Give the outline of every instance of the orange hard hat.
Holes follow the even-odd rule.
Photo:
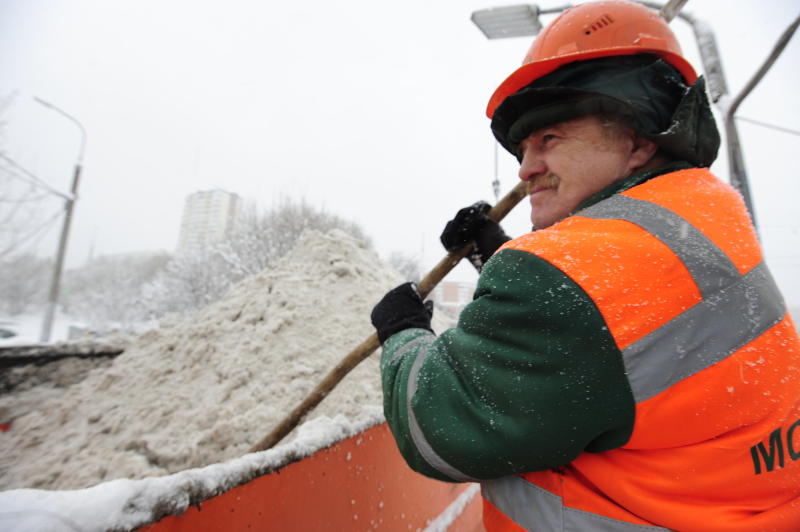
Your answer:
[[[639,54],[655,54],[678,70],[689,86],[697,80],[697,74],[683,56],[679,43],[665,20],[657,13],[640,4],[624,1],[600,1],[576,6],[565,10],[536,37],[523,61],[523,65],[502,82],[490,99],[487,109],[487,116],[493,117],[495,110],[507,97],[545,75],[568,63],[603,57]]]

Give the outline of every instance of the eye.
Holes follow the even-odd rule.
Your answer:
[[[541,142],[544,147],[553,141],[554,141],[558,138],[556,135],[552,134],[546,134],[541,137]]]

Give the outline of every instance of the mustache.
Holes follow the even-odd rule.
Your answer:
[[[534,189],[543,188],[554,188],[559,184],[560,178],[556,175],[552,173],[548,173],[533,180],[527,183],[527,193],[530,194]]]

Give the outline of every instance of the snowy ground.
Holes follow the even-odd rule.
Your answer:
[[[42,325],[44,318],[44,311],[35,314],[31,313],[11,317],[0,315],[0,328],[14,332],[15,336],[7,338],[0,338],[0,347],[12,345],[26,345],[39,343]],[[53,325],[50,341],[54,342],[68,340],[70,326],[83,327],[83,323],[79,319],[66,315],[57,313]]]

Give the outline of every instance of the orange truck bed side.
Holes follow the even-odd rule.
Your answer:
[[[444,483],[421,476],[408,468],[398,451],[386,424],[381,424],[296,462],[207,500],[179,515],[166,517],[155,523],[139,528],[140,532],[257,531],[410,531],[424,529],[427,524],[443,514],[458,514],[448,530],[463,532],[483,531],[481,521],[481,497],[476,493],[460,513],[448,508],[469,485]]]

